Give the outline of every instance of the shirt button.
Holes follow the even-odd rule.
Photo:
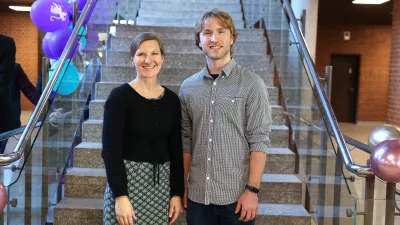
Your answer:
[[[214,101],[212,99],[211,104],[214,104]]]
[[[212,139],[210,137],[209,142],[212,142]]]
[[[215,82],[213,83],[214,87],[217,83]]]
[[[207,175],[206,179],[209,180],[209,177]]]
[[[236,102],[234,101],[236,100],[232,100],[232,103]]]
[[[213,120],[211,118],[210,123],[213,123]]]
[[[208,161],[212,160],[210,159],[212,158],[208,158]]]

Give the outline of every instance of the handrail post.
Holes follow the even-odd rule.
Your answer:
[[[395,200],[396,184],[394,183],[387,183],[386,192],[386,204],[385,221],[385,225],[394,225],[395,219]]]
[[[375,176],[373,175],[368,175],[365,179],[365,189],[364,202],[365,200],[364,207],[364,225],[372,225],[373,223],[374,203],[374,194],[375,180]]]
[[[326,66],[325,69],[325,88],[327,96],[329,102],[331,102],[332,83],[332,73],[333,67],[331,66]]]

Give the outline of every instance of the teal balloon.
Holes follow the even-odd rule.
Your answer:
[[[87,33],[86,29],[84,29],[86,28],[82,26],[79,31],[78,34],[80,36],[88,34]],[[73,30],[73,25],[72,24],[68,26],[70,30]]]
[[[79,51],[81,51],[81,52],[85,49],[87,41],[86,38],[82,37],[80,40],[80,44]]]
[[[60,75],[54,87],[53,91],[54,91],[61,95],[69,95],[73,93],[77,88],[80,82],[79,73],[77,69],[70,60],[67,60],[63,67]],[[49,74],[49,79],[52,77],[55,70],[59,62],[60,61],[57,61],[52,64]]]

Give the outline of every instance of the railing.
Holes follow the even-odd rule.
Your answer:
[[[23,153],[23,149],[28,145],[28,140],[31,135],[40,116],[43,112],[45,108],[55,86],[59,78],[67,60],[77,39],[79,31],[84,23],[87,16],[90,8],[95,7],[91,4],[93,4],[94,0],[88,0],[88,1],[84,9],[75,26],[69,39],[57,65],[55,69],[54,74],[50,79],[43,92],[34,110],[32,115],[29,120],[24,131],[21,136],[15,149],[11,154],[4,154],[0,155],[0,165],[4,166],[16,161],[21,158]]]
[[[313,214],[317,223],[323,223],[328,220],[330,224],[356,224],[358,215],[364,215],[364,225],[373,224],[375,211],[382,209],[385,216],[385,224],[390,225],[394,224],[395,184],[386,184],[386,196],[374,196],[375,177],[370,165],[357,165],[351,157],[350,150],[346,143],[365,152],[370,153],[368,146],[348,137],[343,136],[340,130],[336,119],[328,100],[329,92],[325,93],[301,31],[288,0],[242,0],[243,8],[245,15],[247,27],[264,29],[268,45],[267,53],[272,55],[274,63],[274,72],[279,78],[279,85],[281,92],[281,103],[287,116],[290,133],[291,150],[297,154],[302,167],[300,171],[304,173],[307,186],[307,195],[305,205],[309,212]],[[358,196],[354,188],[347,181],[354,181],[354,176],[348,176],[348,173],[357,175],[365,180],[364,196]]]
[[[101,72],[101,60],[96,47],[99,40],[94,40],[91,35],[97,36],[96,24],[86,24],[88,14],[95,6],[95,0],[88,0],[77,21],[75,20],[73,31],[59,60],[51,66],[49,73],[53,74],[45,86],[43,93],[27,125],[0,135],[1,140],[9,138],[8,147],[15,146],[13,152],[0,155],[0,178],[6,187],[8,196],[6,208],[0,216],[0,224],[14,225],[23,224],[43,224],[51,221],[52,209],[62,197],[65,172],[72,164],[74,154],[73,149],[82,139],[81,126],[86,116],[85,112],[88,108],[88,104],[96,78]],[[69,86],[72,90],[67,94],[59,94],[60,89],[72,84],[68,74],[74,74],[73,80],[74,86]],[[86,39],[86,46],[92,46],[84,48],[75,44],[77,39],[82,43]],[[44,79],[49,75],[45,69],[41,72]],[[44,60],[43,68],[48,68],[48,60]],[[73,59],[68,59],[70,55],[74,55]],[[22,132],[21,138],[16,137]]]

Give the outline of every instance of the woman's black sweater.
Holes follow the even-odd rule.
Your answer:
[[[183,178],[183,155],[181,139],[181,110],[179,98],[175,93],[166,88],[163,96],[157,100],[146,99],[134,90],[129,84],[125,83],[111,92],[105,104],[103,125],[102,144],[103,146],[102,155],[105,165],[108,183],[113,193],[114,198],[125,195],[128,196],[127,183],[127,176],[124,163],[124,160],[139,162],[147,162],[152,164],[156,167],[160,164],[170,161],[170,178],[171,196],[183,196],[184,189]],[[156,169],[152,170],[155,174]]]

